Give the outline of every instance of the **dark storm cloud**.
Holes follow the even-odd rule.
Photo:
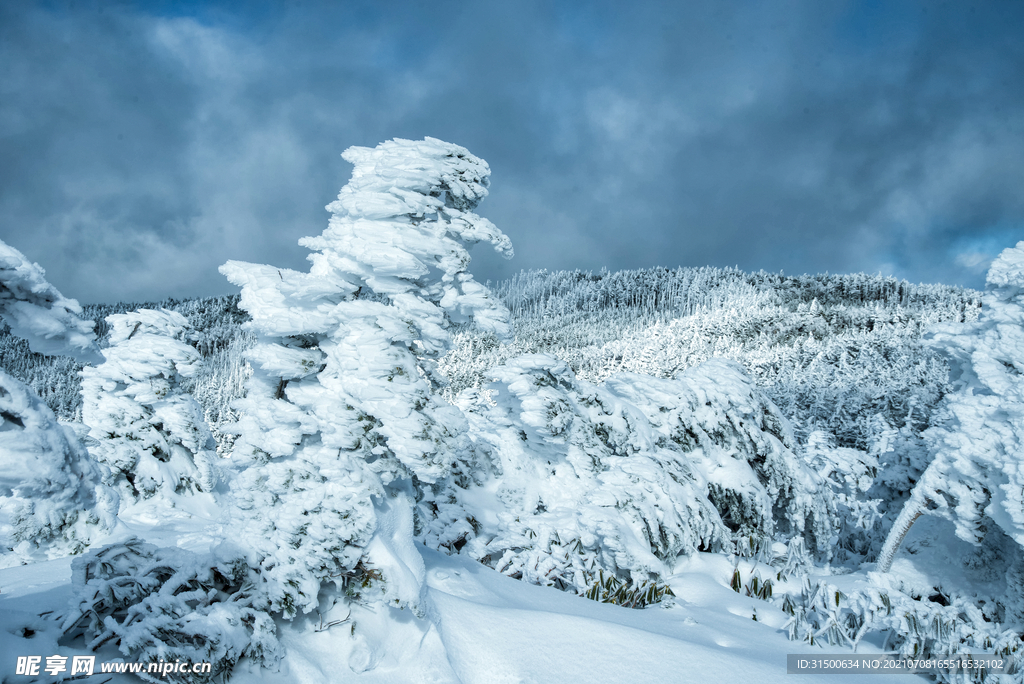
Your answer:
[[[1024,236],[1024,52],[1019,39],[1024,13],[1019,3],[749,3],[581,4],[551,3],[304,3],[263,5],[258,13],[225,4],[0,4],[0,237],[42,264],[63,293],[88,302],[230,292],[215,267],[231,258],[302,268],[305,252],[295,241],[326,227],[324,208],[347,178],[350,168],[337,155],[350,144],[371,145],[388,138],[433,136],[463,144],[493,167],[492,194],[479,209],[512,237],[518,256],[510,263],[478,252],[475,271],[482,277],[501,278],[523,268],[619,268],[712,264],[790,272],[876,270],[918,280],[979,285],[991,256]]]

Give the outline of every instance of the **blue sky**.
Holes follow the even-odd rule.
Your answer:
[[[1024,4],[1017,2],[920,2],[494,3],[428,2],[148,3],[0,2],[0,238],[39,262],[62,292],[81,301],[145,300],[231,292],[216,266],[232,258],[303,269],[306,252],[295,241],[324,230],[329,203],[350,174],[340,151],[396,137],[437,137],[463,145],[491,163],[492,195],[477,209],[510,235],[518,255],[509,263],[480,251],[472,268],[482,280],[506,277],[519,269],[726,265],[791,273],[868,271],[919,281],[981,286],[991,257],[1024,236]]]

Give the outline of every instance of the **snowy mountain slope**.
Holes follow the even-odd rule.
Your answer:
[[[428,616],[422,620],[389,608],[390,618],[357,607],[348,621],[321,631],[316,616],[281,625],[281,641],[287,652],[277,673],[239,664],[231,681],[248,684],[322,684],[328,682],[363,682],[369,684],[487,684],[494,682],[564,684],[585,681],[598,683],[702,681],[732,684],[787,682],[786,653],[807,652],[808,646],[790,642],[778,628],[786,615],[764,602],[736,594],[727,585],[732,566],[718,555],[700,554],[683,565],[669,580],[678,596],[673,606],[638,611],[592,602],[549,588],[535,586],[507,578],[472,561],[422,549],[426,565]],[[17,614],[61,610],[69,595],[70,559],[0,570],[0,623],[18,624]],[[31,639],[12,639],[0,631],[0,682],[32,681],[13,673],[16,655],[85,655],[86,651],[57,643],[45,628]],[[873,675],[871,681],[881,684],[912,681],[898,676]],[[345,618],[347,609],[324,613],[323,623]],[[98,662],[120,656],[109,648],[98,653]],[[800,681],[829,682],[834,677],[806,675]],[[134,677],[114,675],[113,683],[135,681]],[[826,652],[841,653],[845,649],[829,647]],[[351,638],[353,621],[358,638]],[[750,619],[756,609],[760,621]]]
[[[630,371],[665,377],[716,355],[739,361],[800,428],[803,422],[827,422],[845,446],[864,447],[870,430],[862,423],[869,411],[881,411],[899,428],[908,414],[907,400],[919,396],[918,418],[942,393],[948,371],[945,360],[919,343],[922,332],[934,323],[974,321],[980,304],[980,292],[939,285],[918,285],[866,274],[791,276],[711,268],[679,268],[593,274],[578,272],[526,272],[494,286],[496,296],[510,309],[515,340],[502,346],[490,335],[469,329],[455,331],[455,347],[439,364],[451,383],[444,394],[451,399],[464,388],[483,385],[488,370],[519,354],[545,352],[565,360],[581,379],[599,382],[613,372]],[[227,404],[241,394],[247,374],[242,352],[255,342],[240,326],[249,316],[237,307],[238,295],[220,297],[141,304],[85,305],[85,315],[96,320],[102,346],[109,329],[103,317],[139,308],[168,309],[184,314],[197,335],[192,343],[205,356],[205,369],[189,388],[202,403],[214,428],[232,414]],[[81,404],[76,364],[66,357],[45,357],[31,353],[24,341],[0,330],[0,367],[33,387],[62,420],[75,420]],[[834,419],[829,407],[839,402],[850,408]]]
[[[602,381],[611,371],[643,371],[662,378],[718,354],[738,359],[769,394],[775,397],[806,436],[810,428],[831,428],[849,444],[863,446],[873,438],[896,447],[907,440],[869,419],[878,414],[897,423],[906,416],[908,387],[921,398],[913,433],[927,426],[927,409],[944,391],[946,366],[917,341],[933,321],[972,320],[976,313],[974,293],[940,287],[855,289],[859,276],[830,276],[824,279],[783,279],[784,288],[747,283],[758,275],[710,271],[719,281],[696,283],[682,302],[691,315],[672,319],[679,310],[653,308],[649,303],[672,301],[663,295],[638,296],[634,293],[672,291],[664,286],[631,289],[621,283],[653,277],[648,273],[604,275],[558,292],[554,287],[536,294],[532,310],[510,285],[504,299],[512,305],[517,338],[507,347],[497,347],[492,339],[468,330],[456,334],[457,347],[440,364],[454,380],[449,391],[479,382],[477,376],[488,363],[528,350],[552,351],[574,362],[583,376]],[[235,297],[170,304],[207,328],[192,343],[205,353],[205,364],[190,389],[203,404],[213,428],[235,417],[227,402],[240,395],[249,372],[242,355],[253,339],[237,327],[245,316],[235,308]],[[362,676],[385,681],[429,681],[432,671],[442,681],[458,668],[448,658],[468,636],[452,636],[444,643],[439,632],[409,624],[408,640],[424,644],[412,652],[408,643],[394,642],[379,653],[419,653],[395,664],[394,680],[382,663]],[[140,534],[158,545],[208,546],[223,530],[223,524],[195,509],[190,519],[179,509],[139,511],[122,532]],[[280,632],[291,677],[319,678],[331,669],[341,645],[296,624],[281,623]],[[761,621],[772,615],[780,654],[808,648],[784,640],[778,610],[765,604],[759,612]],[[73,389],[66,370],[56,373],[34,371],[36,384],[58,396],[50,382],[57,376],[65,385],[64,396]],[[438,599],[458,612],[459,618],[478,626],[479,618],[464,602]],[[570,622],[557,623],[602,635],[603,626]],[[532,283],[558,283],[565,274],[536,274]],[[519,668],[513,653],[493,653],[495,661]],[[56,369],[53,365],[32,366],[29,355],[13,356],[23,368]],[[672,580],[676,592],[695,604],[701,599]],[[695,583],[722,588],[721,572]],[[467,655],[466,677],[484,666]],[[489,639],[486,649],[478,640],[463,647],[474,652],[496,647]],[[725,600],[761,603],[726,590]],[[586,653],[578,643],[563,648],[564,653]],[[509,642],[509,634],[492,632],[499,643]],[[647,652],[628,638],[617,635],[638,652]],[[705,603],[710,615],[722,612],[714,603]],[[523,611],[519,598],[503,605]],[[247,677],[262,678],[272,674],[253,670]],[[175,521],[171,526],[153,527],[158,520]],[[543,624],[543,618],[527,613],[532,623]],[[585,668],[578,658],[569,660],[573,668]],[[375,656],[361,651],[368,667]],[[683,270],[676,277],[704,275]],[[535,591],[507,582],[516,591]],[[615,616],[620,609],[598,606]],[[708,288],[697,300],[696,286]],[[884,279],[869,279],[865,282],[884,285]],[[66,599],[67,586],[55,591]],[[749,621],[757,633],[766,628]],[[211,502],[208,515],[217,515]],[[570,306],[593,309],[585,313]],[[722,648],[712,641],[706,648]],[[836,414],[836,405],[848,407]]]

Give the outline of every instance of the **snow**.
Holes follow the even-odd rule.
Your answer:
[[[238,287],[259,339],[249,355],[252,371],[229,458],[219,460],[201,409],[179,380],[196,377],[202,360],[180,313],[146,310],[108,316],[112,329],[103,364],[83,370],[84,426],[64,427],[29,389],[0,371],[0,527],[6,563],[36,562],[0,570],[0,682],[10,681],[17,656],[96,654],[97,659],[212,661],[215,671],[200,681],[277,682],[461,682],[783,681],[788,653],[808,652],[827,640],[827,652],[890,650],[943,657],[984,647],[1023,661],[1024,555],[1021,550],[1024,419],[1024,241],[995,260],[978,322],[935,329],[932,342],[950,358],[952,388],[926,437],[934,457],[893,528],[878,565],[860,564],[884,515],[880,503],[898,509],[900,498],[874,499],[881,453],[903,439],[877,414],[885,437],[865,451],[842,446],[828,429],[799,432],[738,363],[713,357],[658,376],[613,371],[598,384],[580,378],[565,360],[544,352],[511,357],[490,370],[491,386],[463,390],[454,405],[443,400],[437,360],[453,346],[452,327],[473,320],[497,340],[509,334],[509,311],[469,273],[469,246],[482,241],[511,257],[509,238],[473,210],[488,193],[490,168],[462,147],[427,137],[348,149],[343,156],[355,166],[323,234],[299,241],[311,250],[309,273],[233,261],[220,269]],[[20,253],[0,243],[0,314],[37,349],[95,352],[90,326]],[[835,552],[842,533],[863,547],[851,556]],[[603,602],[610,597],[647,608],[629,609]],[[910,530],[921,512],[937,513]]]
[[[731,684],[787,682],[786,653],[814,652],[817,648],[789,641],[780,627],[785,615],[766,602],[739,595],[727,586],[732,567],[723,556],[701,553],[680,564],[668,580],[677,595],[673,606],[634,610],[590,601],[567,593],[510,579],[469,559],[419,548],[425,576],[423,619],[397,608],[355,606],[348,620],[319,632],[322,618],[310,617],[279,625],[284,656],[279,671],[261,670],[241,660],[231,681],[240,684],[319,684],[349,681],[376,684],[531,682],[542,684],[649,682],[681,681],[697,676],[702,682]],[[69,558],[0,571],[0,625],[16,625],[39,612],[64,609],[70,576]],[[0,644],[5,657],[0,663],[0,675],[12,676],[12,656],[86,653],[48,640],[46,631],[42,639],[12,639]],[[322,615],[323,624],[346,618],[347,610],[340,605]],[[871,682],[908,684],[905,677],[874,675]],[[801,682],[831,682],[828,676],[802,675]],[[837,647],[826,647],[821,653],[851,652]],[[97,660],[116,657],[108,649]],[[872,652],[878,649],[866,644],[859,652]]]
[[[42,354],[65,354],[74,356],[85,363],[100,360],[93,330],[94,322],[81,319],[82,309],[76,300],[66,298],[45,279],[45,271],[38,265],[30,261],[20,252],[0,240],[0,316],[10,327],[14,334],[27,340],[32,350]]]
[[[1024,547],[1024,356],[1024,241],[1003,251],[991,266],[979,320],[967,326],[939,326],[929,335],[931,343],[948,355],[954,391],[947,396],[933,428],[926,433],[936,455],[916,486],[909,506],[924,513],[948,516],[955,521],[960,538],[978,543],[987,531],[986,520],[994,521],[998,527]]]
[[[125,499],[194,491],[211,492],[217,479],[213,437],[205,423],[198,402],[179,387],[180,379],[195,375],[201,364],[199,353],[180,339],[186,334],[187,320],[177,312],[142,309],[126,314],[116,314],[106,317],[111,327],[110,346],[103,350],[104,363],[83,369],[83,421],[90,428],[91,456],[112,470],[109,480],[116,485]]]
[[[72,429],[59,423],[46,405],[27,387],[0,370],[0,549],[14,551],[0,556],[0,564],[5,565],[43,559],[80,551],[91,543],[104,537],[108,529],[114,526],[118,503],[116,494],[102,483],[105,469],[91,460]]]

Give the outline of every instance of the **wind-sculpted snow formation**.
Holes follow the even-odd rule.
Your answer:
[[[9,551],[0,561],[4,565],[81,552],[113,526],[117,510],[116,494],[101,484],[104,470],[91,460],[73,430],[58,423],[53,414],[27,387],[0,370],[0,416],[3,422],[0,431],[0,552]]]
[[[947,327],[933,333],[933,343],[948,355],[955,392],[948,398],[948,420],[935,429],[931,437],[936,447],[936,455],[919,485],[927,499],[939,505],[935,509],[954,513],[959,536],[969,540],[982,535],[982,518],[986,516],[1019,544],[1024,545],[1024,241],[1004,250],[992,264],[987,277],[988,288],[979,320],[974,325],[959,329]]]
[[[111,482],[127,500],[196,492],[211,492],[217,480],[215,446],[198,402],[181,388],[181,380],[197,373],[201,364],[199,353],[183,341],[188,331],[188,321],[180,313],[143,309],[132,313],[110,315],[107,320],[111,327],[110,346],[102,351],[105,363],[82,370],[83,419],[94,442],[92,453],[95,459],[111,469]]]
[[[702,550],[732,549],[732,534],[770,542],[776,531],[809,537],[812,546],[827,554],[834,516],[823,481],[794,455],[787,424],[735,363],[714,360],[669,380],[623,373],[598,386],[576,378],[563,361],[540,354],[521,357],[491,372],[496,381],[488,389],[464,391],[459,402],[470,418],[472,436],[489,461],[489,473],[463,495],[467,515],[479,528],[455,541],[452,532],[438,534],[441,542],[465,544],[465,552],[510,575],[536,583],[586,591],[602,571],[636,584],[669,575],[678,556]]]

